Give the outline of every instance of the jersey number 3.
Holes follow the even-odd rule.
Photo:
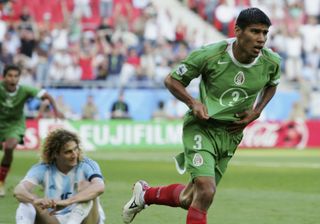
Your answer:
[[[194,149],[198,150],[202,149],[202,136],[200,135],[195,135],[194,138],[195,144],[193,146]]]

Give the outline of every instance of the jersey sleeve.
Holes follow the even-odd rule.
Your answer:
[[[27,92],[30,97],[35,97],[40,98],[45,94],[46,90],[42,89],[40,89],[30,86],[24,86],[25,91]]]
[[[204,68],[206,60],[205,59],[204,49],[202,48],[197,50],[196,50],[189,54],[189,56],[185,59],[178,65],[177,65],[171,73],[171,76],[175,79],[181,82],[184,86],[188,86],[191,81],[196,78],[200,76]]]
[[[36,185],[42,185],[45,176],[46,168],[47,170],[46,165],[41,163],[42,164],[37,164],[31,167],[29,171],[28,171],[26,175],[23,179],[22,181],[28,181]]]
[[[272,86],[276,86],[280,83],[280,79],[281,69],[280,70],[281,57],[277,54],[273,52],[272,52],[271,56],[273,67],[272,65],[272,69],[270,69],[270,71],[269,75],[270,79],[267,85]]]
[[[83,169],[86,180],[90,181],[94,178],[97,177],[103,179],[103,174],[102,176],[101,170],[98,164],[98,163],[93,160],[88,158],[84,158],[83,163]]]

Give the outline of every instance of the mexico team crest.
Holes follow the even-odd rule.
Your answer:
[[[243,84],[245,80],[245,76],[243,72],[241,71],[239,71],[234,78],[234,81],[236,85],[241,85]]]
[[[11,98],[7,98],[4,104],[5,106],[9,107],[13,107],[13,102]]]
[[[203,163],[203,159],[201,155],[202,154],[196,153],[194,156],[193,161],[193,165],[197,167],[201,166]]]

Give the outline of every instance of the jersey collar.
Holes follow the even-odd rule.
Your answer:
[[[5,87],[3,86],[7,94],[7,95],[11,97],[16,95],[18,92],[20,87],[19,83],[16,87],[16,90],[13,92],[11,92],[7,91]]]
[[[257,62],[261,55],[261,50],[259,54],[252,63],[248,64],[244,64],[239,62],[234,56],[232,48],[233,43],[236,41],[236,38],[230,38],[228,39],[227,40],[228,45],[226,50],[233,62],[235,64],[240,67],[250,68],[250,67],[254,66]]]

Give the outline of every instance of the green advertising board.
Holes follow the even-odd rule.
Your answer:
[[[41,120],[39,125],[40,130],[42,130],[43,136],[39,136],[43,139],[48,131],[53,128],[62,127],[78,133],[81,139],[81,141],[85,150],[98,150],[121,149],[128,149],[126,150],[135,149],[173,149],[182,148],[182,121],[155,121],[139,122],[127,120],[116,120],[94,121],[62,121],[59,123],[54,123],[50,120]]]

